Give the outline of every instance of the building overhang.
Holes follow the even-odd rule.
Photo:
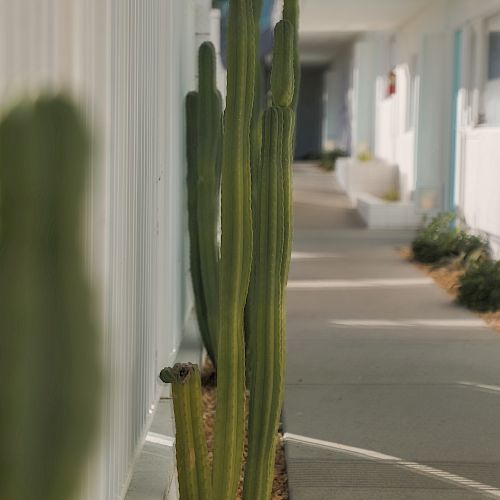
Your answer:
[[[405,23],[433,2],[429,0],[304,0],[300,0],[300,33],[329,32],[351,32],[384,31],[392,30]]]
[[[302,64],[328,64],[334,60],[340,50],[362,33],[385,32],[393,31],[411,19],[432,3],[433,0],[300,0],[300,39],[299,44]]]

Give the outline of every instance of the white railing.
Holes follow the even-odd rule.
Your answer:
[[[81,498],[87,500],[111,500],[124,496],[136,451],[146,429],[158,395],[156,379],[159,367],[172,362],[179,344],[188,304],[188,261],[186,251],[184,166],[183,101],[186,91],[193,87],[195,79],[195,0],[4,0],[0,0],[0,105],[4,105],[19,93],[36,92],[41,88],[66,89],[82,104],[94,132],[94,161],[85,210],[86,236],[89,269],[98,293],[103,340],[102,349],[107,382],[103,402],[103,427],[93,461],[89,467]]]

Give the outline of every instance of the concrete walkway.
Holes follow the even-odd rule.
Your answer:
[[[484,326],[476,316],[454,305],[448,296],[412,265],[401,260],[394,248],[411,240],[411,232],[366,230],[337,187],[333,176],[322,173],[312,167],[296,166],[294,174],[295,236],[287,304],[288,318],[288,354],[284,418],[291,500],[463,500],[500,497],[500,336]]]

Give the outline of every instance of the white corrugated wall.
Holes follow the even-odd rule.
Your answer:
[[[13,97],[27,92],[36,93],[41,88],[65,89],[74,95],[84,108],[94,132],[94,161],[84,214],[89,268],[98,291],[103,339],[103,357],[107,378],[103,408],[103,429],[85,479],[81,499],[109,500],[123,497],[127,486],[135,454],[147,428],[158,395],[157,374],[160,367],[172,362],[179,344],[189,303],[184,173],[183,101],[186,91],[193,88],[195,79],[195,0],[0,0],[0,105],[4,108]]]

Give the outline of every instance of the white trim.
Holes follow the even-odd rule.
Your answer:
[[[368,319],[364,320],[356,319],[332,320],[328,321],[332,325],[350,327],[359,327],[382,328],[392,327],[405,328],[419,327],[440,328],[481,328],[486,326],[485,322],[479,318],[469,318],[460,319],[452,318],[450,319],[428,319],[424,320],[418,319],[394,320],[380,319]]]
[[[145,441],[155,444],[157,444],[168,447],[174,447],[175,445],[175,437],[167,436],[165,435],[152,432],[148,432]]]
[[[463,386],[470,387],[477,389],[489,391],[497,393],[500,393],[500,386],[484,384],[480,384],[464,381],[460,381],[462,382],[458,382],[458,384]]]
[[[322,289],[322,290],[333,289],[371,288],[400,287],[429,286],[435,282],[430,278],[415,278],[413,279],[377,279],[355,280],[293,280],[288,282],[288,289],[293,290]]]

